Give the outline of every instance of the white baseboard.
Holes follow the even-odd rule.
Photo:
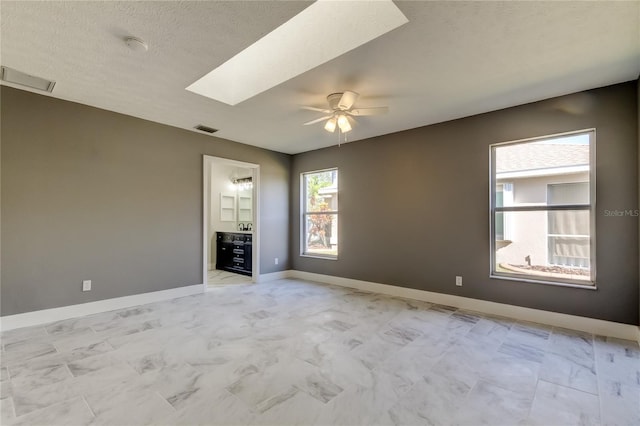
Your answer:
[[[62,320],[135,306],[182,297],[204,292],[204,284],[193,285],[146,293],[102,300],[98,301],[79,304],[0,317],[0,330],[5,331],[25,327],[33,326]]]
[[[286,271],[281,271],[259,275],[257,281],[257,283],[262,283],[276,280],[283,279],[291,277],[291,270],[284,270]]]
[[[301,271],[291,270],[289,276],[293,278],[319,282],[393,296],[418,300],[456,307],[477,312],[502,316],[519,320],[528,321],[586,332],[593,334],[638,341],[640,345],[640,330],[638,326],[590,318],[534,309],[452,295],[383,284]]]
[[[288,278],[300,279],[319,282],[399,297],[425,301],[490,314],[582,331],[594,334],[638,341],[640,345],[640,327],[631,325],[516,306],[409,288],[294,270],[286,270],[277,272],[259,275],[257,283],[261,283]],[[17,328],[33,326],[66,319],[182,297],[203,292],[206,287],[202,284],[188,286],[74,305],[0,317],[0,330],[5,331]]]

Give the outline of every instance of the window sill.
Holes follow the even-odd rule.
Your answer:
[[[529,283],[554,286],[575,288],[579,289],[592,290],[597,290],[597,285],[593,282],[589,281],[589,282],[583,284],[571,282],[561,282],[542,280],[519,276],[509,275],[501,275],[493,273],[488,276],[492,279],[496,279]]]
[[[338,257],[336,256],[327,255],[311,254],[302,253],[301,252],[300,257],[312,258],[328,260],[338,260]]]

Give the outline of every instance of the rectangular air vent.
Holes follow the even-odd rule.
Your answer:
[[[51,92],[55,86],[55,82],[31,75],[22,72],[2,65],[0,79],[7,82],[28,87],[34,89]]]
[[[218,129],[216,129],[206,126],[202,125],[199,125],[195,126],[195,129],[211,134],[212,134],[218,131]]]

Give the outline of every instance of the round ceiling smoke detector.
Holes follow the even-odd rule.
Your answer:
[[[143,40],[139,38],[135,37],[126,37],[125,40],[126,45],[133,51],[138,52],[144,52],[148,51],[148,47],[147,43]]]

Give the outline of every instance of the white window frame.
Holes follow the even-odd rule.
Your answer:
[[[597,290],[596,283],[596,175],[596,128],[592,128],[569,132],[491,144],[489,148],[489,204],[490,278],[569,287]],[[535,275],[520,274],[513,272],[496,271],[496,268],[495,212],[558,211],[557,210],[589,210],[590,214],[590,277],[588,281],[565,279],[542,276],[538,279]],[[547,205],[513,206],[495,207],[496,196],[496,171],[495,156],[496,148],[503,146],[534,142],[538,142],[570,136],[585,134],[589,135],[589,180],[590,204]]]
[[[502,186],[503,200],[503,206],[512,206],[514,198],[514,184],[511,182],[504,182],[495,186]],[[503,215],[503,241],[509,241],[512,237],[512,224],[509,215]]]
[[[335,255],[331,254],[313,253],[306,252],[306,236],[307,216],[312,215],[334,215],[339,218],[339,188],[340,182],[338,166],[324,169],[302,172],[300,175],[300,193],[301,197],[300,208],[301,213],[300,228],[300,256],[305,257],[316,258],[330,260],[337,260],[340,247],[339,240],[337,245],[338,249]],[[338,198],[338,209],[327,212],[307,212],[307,198],[305,176],[325,172],[330,172],[335,170],[338,174],[338,186],[337,190]],[[340,233],[338,230],[338,241],[340,237]],[[338,220],[338,228],[340,227],[340,223]]]

